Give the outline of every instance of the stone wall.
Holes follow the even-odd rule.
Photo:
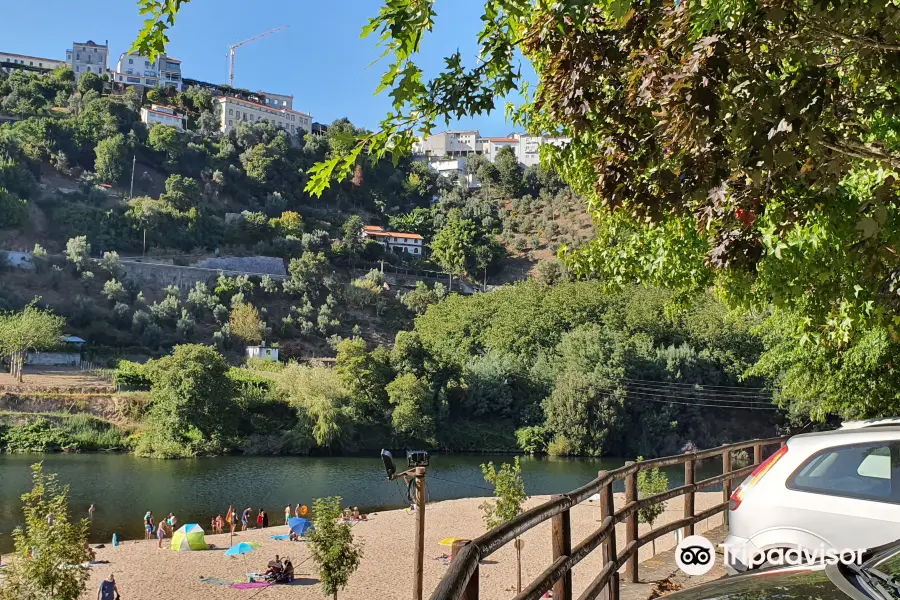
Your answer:
[[[173,285],[184,291],[191,289],[198,282],[210,284],[215,282],[221,272],[228,276],[261,274],[257,272],[251,272],[189,266],[180,266],[136,261],[122,260],[120,262],[126,273],[126,277],[142,285],[152,286],[162,288]],[[283,275],[272,274],[273,279],[284,279]]]
[[[57,366],[79,366],[81,363],[81,353],[59,352],[28,352],[26,359],[26,365]]]

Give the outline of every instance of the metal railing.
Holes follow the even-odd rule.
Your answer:
[[[774,444],[784,445],[787,436],[760,440],[752,440],[680,455],[627,463],[623,467],[610,471],[600,471],[597,479],[566,494],[554,496],[550,501],[526,511],[514,519],[465,544],[455,553],[449,569],[431,596],[431,600],[479,600],[479,563],[505,545],[541,523],[552,520],[552,561],[549,567],[515,596],[513,600],[537,600],[552,588],[554,600],[573,600],[572,568],[602,545],[603,567],[582,593],[578,600],[591,600],[606,590],[608,599],[619,600],[619,569],[625,565],[625,580],[636,583],[639,579],[638,552],[640,548],[662,536],[682,529],[685,535],[693,535],[695,524],[724,511],[726,524],[732,481],[749,475],[762,460],[763,449]],[[638,500],[637,481],[639,471],[682,464],[685,470],[685,485]],[[599,493],[602,519],[600,527],[573,548],[571,536],[570,509],[594,495]],[[640,537],[638,533],[638,510],[685,495],[683,518],[651,530]],[[722,484],[722,502],[696,514],[694,507],[694,493],[718,484]],[[723,474],[697,482],[694,477],[698,461],[718,457],[722,460]],[[732,452],[753,448],[753,464],[732,471]],[[624,507],[615,510],[612,484],[623,479],[626,487]],[[617,545],[615,525],[625,523],[625,543],[621,550]]]

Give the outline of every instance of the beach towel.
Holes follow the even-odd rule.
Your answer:
[[[270,539],[279,540],[285,540],[290,539],[290,534],[282,534],[284,535],[280,535],[270,536]]]
[[[236,589],[253,589],[267,587],[273,584],[266,582],[254,582],[250,583],[236,583],[230,586]]]

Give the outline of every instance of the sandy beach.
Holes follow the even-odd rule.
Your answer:
[[[94,566],[83,599],[96,600],[99,582],[111,572],[115,575],[123,600],[145,600],[318,599],[324,597],[306,543],[272,540],[270,536],[286,533],[288,528],[283,525],[236,533],[234,540],[259,542],[262,547],[251,554],[228,558],[223,554],[229,546],[229,535],[206,535],[206,541],[216,547],[207,551],[175,552],[168,549],[169,539],[160,551],[155,541],[124,541],[117,547],[107,546],[96,551],[98,560],[107,560],[110,564]],[[414,516],[402,510],[374,513],[369,521],[353,525],[354,536],[363,546],[364,556],[360,566],[339,598],[347,600],[408,600],[411,596]],[[439,546],[439,540],[448,537],[474,538],[486,531],[479,506],[486,499],[471,498],[433,503],[427,507],[424,596],[428,598],[448,566],[433,558],[450,549]],[[515,550],[510,543],[481,564],[481,597],[490,600],[515,596]],[[290,557],[294,563],[297,580],[292,584],[245,590],[202,582],[203,577],[234,581],[245,580],[248,573],[262,571],[275,554]],[[523,586],[539,575],[551,562],[550,521],[526,533],[522,558]],[[573,546],[597,528],[600,508],[594,503],[586,502],[572,509]],[[598,549],[575,569],[573,578],[576,595],[582,591],[599,570],[600,554]],[[682,514],[682,497],[668,502],[656,526],[679,519]],[[721,492],[709,492],[696,495],[696,510],[700,511],[721,502]],[[661,552],[675,545],[674,533],[657,540],[656,551]],[[720,515],[698,525],[697,534],[722,523]],[[547,500],[547,495],[529,498],[526,506],[531,507]],[[652,549],[648,546],[641,550],[641,561],[651,558]],[[619,540],[624,540],[624,527],[620,525],[616,532]],[[624,503],[624,495],[616,494],[617,507]]]

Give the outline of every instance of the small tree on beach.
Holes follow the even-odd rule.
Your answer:
[[[362,555],[362,549],[358,544],[354,544],[352,532],[348,524],[340,522],[341,510],[341,497],[329,497],[315,499],[313,505],[313,524],[314,532],[310,539],[312,556],[318,568],[320,581],[326,596],[331,596],[336,600],[338,596],[338,592],[346,586],[352,573],[358,568]]]
[[[482,503],[479,507],[483,512],[483,517],[488,528],[494,528],[507,522],[522,513],[526,496],[521,471],[519,457],[515,457],[513,464],[503,463],[499,471],[495,467],[492,461],[481,465],[485,480],[494,486],[494,492],[495,500]],[[517,551],[517,589],[521,592],[521,564],[520,560],[521,542],[517,537],[515,544]]]
[[[0,590],[0,600],[77,600],[85,588],[89,573],[87,568],[79,565],[90,560],[87,542],[88,521],[84,519],[77,522],[70,521],[68,510],[68,487],[57,482],[55,474],[44,475],[41,462],[32,465],[32,490],[22,495],[25,520],[25,526],[16,528],[12,533],[15,543],[15,555],[11,560]]]
[[[18,381],[22,381],[24,364],[28,352],[48,349],[58,344],[65,324],[65,318],[39,308],[33,302],[20,312],[7,314],[0,313],[0,356],[5,356],[9,359],[11,375]]]
[[[639,472],[637,481],[638,495],[639,499],[662,493],[668,491],[668,478],[659,468],[655,467],[648,470]],[[666,502],[661,502],[638,510],[638,519],[639,523],[646,523],[652,528],[654,522],[664,511],[666,506]],[[655,539],[652,543],[653,554],[655,555]],[[638,457],[638,462],[642,461],[644,457]]]

